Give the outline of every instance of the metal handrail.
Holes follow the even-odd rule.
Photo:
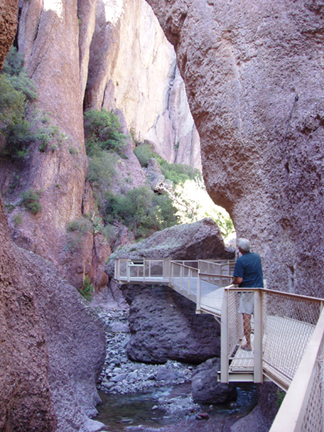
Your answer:
[[[270,430],[270,432],[301,432],[308,431],[312,432],[319,431],[323,431],[323,399],[324,395],[323,382],[323,364],[324,328],[324,310],[322,310],[320,317],[294,377]]]

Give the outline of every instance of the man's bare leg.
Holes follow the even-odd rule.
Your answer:
[[[242,347],[243,349],[252,350],[251,339],[251,315],[249,314],[245,314],[244,312],[243,317],[244,334],[246,339],[246,344],[243,346]]]

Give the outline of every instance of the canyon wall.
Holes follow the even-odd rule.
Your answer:
[[[99,400],[95,385],[105,357],[105,334],[101,324],[73,287],[68,284],[51,264],[40,257],[18,247],[12,242],[3,203],[0,195],[0,374],[0,430],[5,431],[53,431],[98,430],[102,425],[90,419],[96,412],[95,406]],[[16,33],[18,2],[0,0],[0,63],[4,60]]]
[[[85,108],[99,109],[103,107],[109,110],[118,108],[123,112],[128,129],[131,130],[137,140],[149,140],[154,146],[157,152],[169,162],[185,163],[201,169],[199,137],[188,106],[184,85],[176,65],[176,59],[173,47],[166,39],[152,10],[144,0],[123,0],[116,2],[108,0],[98,0],[94,33],[90,48],[89,74],[85,97]],[[84,19],[79,15],[82,29]]]
[[[69,222],[79,220],[84,215],[95,211],[95,205],[89,183],[85,181],[87,172],[87,161],[84,144],[83,111],[89,108],[114,110],[121,118],[124,133],[133,132],[138,140],[148,139],[159,153],[170,162],[186,163],[201,169],[199,134],[195,128],[186,97],[184,85],[176,65],[174,49],[167,41],[151,9],[144,0],[111,2],[107,0],[70,0],[55,2],[32,0],[19,0],[19,26],[16,42],[19,52],[23,54],[28,74],[37,87],[38,97],[32,109],[38,115],[38,123],[42,126],[43,118],[49,118],[51,127],[56,127],[58,132],[43,152],[35,141],[30,145],[28,154],[24,159],[7,161],[0,158],[0,187],[8,212],[9,224],[12,236],[17,244],[50,260],[74,286],[80,287],[86,275],[97,275],[93,281],[96,287],[105,283],[103,271],[98,271],[98,260],[102,264],[111,251],[102,235],[98,240],[91,230],[84,236],[78,250],[70,250],[70,236],[67,230]],[[115,182],[120,190],[132,171],[136,177],[130,186],[135,187],[146,181],[137,159],[133,154],[134,143],[131,139],[126,154],[129,160],[123,159]],[[21,193],[27,190],[38,191],[42,212],[32,214],[21,206]]]
[[[274,2],[270,0],[229,2],[224,0],[217,1],[183,0],[148,0],[169,40],[175,47],[178,65],[186,86],[189,103],[201,140],[203,175],[209,192],[215,203],[225,207],[233,219],[238,235],[251,239],[253,250],[261,254],[268,287],[287,291],[323,296],[324,290],[322,282],[323,254],[323,180],[324,156],[322,146],[324,131],[323,17],[324,13],[322,2],[315,0]]]

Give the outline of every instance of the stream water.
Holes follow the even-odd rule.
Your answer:
[[[107,425],[107,430],[111,432],[127,431],[131,432],[135,431],[184,432],[225,432],[241,417],[245,416],[253,409],[257,402],[256,386],[251,384],[241,386],[237,388],[238,397],[236,402],[225,405],[201,405],[199,410],[190,408],[186,402],[191,390],[190,383],[181,385],[155,389],[144,393],[128,394],[108,394],[100,392],[102,403],[98,408],[99,414],[95,419]],[[208,413],[208,420],[197,420],[198,413]]]
[[[97,314],[103,320],[106,330],[107,349],[106,361],[98,382],[98,388],[102,404],[97,407],[99,414],[95,419],[106,425],[106,430],[110,432],[119,432],[124,431],[133,432],[140,431],[155,432],[229,432],[230,426],[253,409],[257,402],[256,386],[252,384],[247,384],[237,387],[237,401],[224,405],[199,405],[193,401],[191,391],[191,381],[195,366],[168,360],[165,365],[158,365],[135,363],[129,360],[126,353],[126,347],[129,339],[128,316],[128,311],[108,310],[97,308]],[[201,412],[209,419],[201,420],[196,419]]]

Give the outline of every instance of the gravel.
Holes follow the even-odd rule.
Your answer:
[[[104,310],[98,307],[97,311],[99,316],[103,320],[106,330],[106,339],[107,347],[106,360],[97,385],[98,389],[107,393],[118,394],[122,394],[142,392],[157,387],[164,387],[168,385],[177,385],[190,382],[195,366],[174,361],[168,360],[166,364],[160,365],[140,363],[136,363],[128,359],[126,352],[126,347],[130,337],[128,325],[128,312],[117,310]]]

